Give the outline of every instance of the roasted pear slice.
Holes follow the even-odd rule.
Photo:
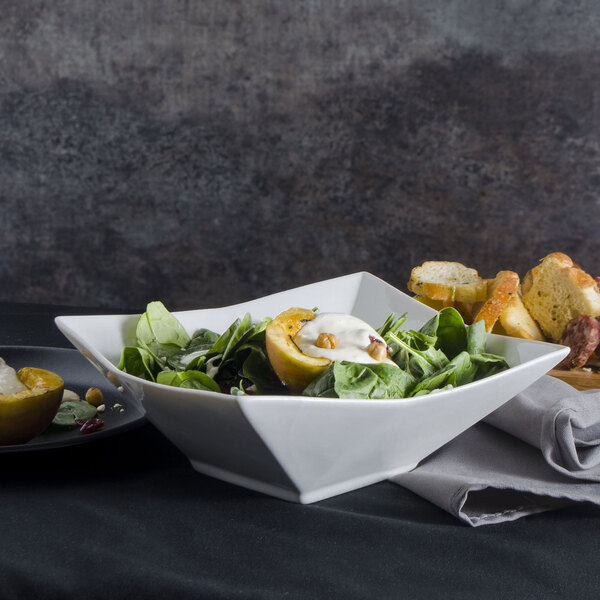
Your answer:
[[[301,352],[294,342],[294,337],[307,321],[314,319],[316,315],[313,311],[296,307],[292,307],[278,315],[268,324],[265,334],[267,354],[275,372],[284,385],[292,392],[299,393],[328,367],[331,361],[326,358],[309,356]]]
[[[51,371],[30,367],[26,367],[19,370],[15,377],[19,380],[11,389],[18,390],[7,393],[0,393],[0,445],[8,445],[25,443],[44,431],[52,421],[61,403],[64,387],[64,383],[61,377]],[[3,371],[10,370],[14,376],[14,371],[2,362],[1,367]]]

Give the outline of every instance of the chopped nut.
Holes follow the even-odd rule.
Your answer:
[[[329,349],[333,349],[337,347],[337,339],[335,335],[331,333],[321,333],[318,337],[315,345],[320,348]]]
[[[79,401],[80,399],[79,395],[75,392],[73,390],[65,389],[64,390],[62,400],[62,402],[73,401]]]
[[[103,394],[101,390],[95,387],[92,387],[87,390],[85,397],[86,401],[90,404],[96,407],[100,406],[103,402]]]
[[[367,345],[366,350],[371,357],[375,360],[380,362],[385,360],[387,356],[387,348],[385,344],[380,341],[376,340]]]
[[[104,412],[106,407],[105,408],[105,404],[102,404],[98,406],[97,409],[98,412]]]

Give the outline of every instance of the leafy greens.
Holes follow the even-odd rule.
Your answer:
[[[400,329],[407,317],[391,315],[377,331],[387,344],[389,356],[397,366],[384,362],[368,364],[334,361],[302,391],[305,396],[337,398],[388,399],[423,395],[451,387],[457,387],[509,368],[504,358],[486,352],[486,334],[483,320],[466,326],[459,312],[449,306],[441,310],[417,331]],[[284,394],[288,392],[279,380],[268,359],[265,342],[265,330],[271,318],[254,323],[248,313],[234,321],[222,335],[202,328],[190,337],[176,318],[159,302],[151,302],[139,320],[136,329],[136,344],[123,348],[119,368],[131,374],[159,383],[178,387],[238,394]]]

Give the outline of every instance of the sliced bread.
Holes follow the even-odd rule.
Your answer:
[[[487,296],[487,281],[480,277],[476,270],[465,266],[460,263],[445,261],[426,261],[421,266],[413,268],[407,285],[408,289],[417,295],[434,300],[449,302],[455,302],[472,303],[485,301]]]
[[[570,257],[559,252],[546,255],[539,264],[527,273],[522,284],[522,301],[529,313],[537,322],[545,335],[555,341],[559,340],[568,322],[582,314],[596,317],[600,315],[600,291],[595,279],[573,263]]]
[[[519,292],[511,297],[508,305],[499,317],[499,322],[508,336],[540,341],[545,341],[545,337],[537,324],[525,307]]]
[[[520,282],[519,275],[511,271],[500,271],[488,286],[487,299],[473,318],[473,322],[484,320],[487,332],[491,332],[496,322],[509,305],[512,298],[517,296]]]

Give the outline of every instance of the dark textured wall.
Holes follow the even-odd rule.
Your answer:
[[[341,274],[365,269],[403,288],[413,265],[432,258],[462,261],[490,277],[502,268],[524,272],[548,251],[564,250],[591,272],[598,272],[600,207],[600,7],[594,0],[547,1],[467,0],[256,2],[206,0],[16,2],[1,0],[0,13],[0,299],[134,308],[158,297],[174,309],[224,305]]]

